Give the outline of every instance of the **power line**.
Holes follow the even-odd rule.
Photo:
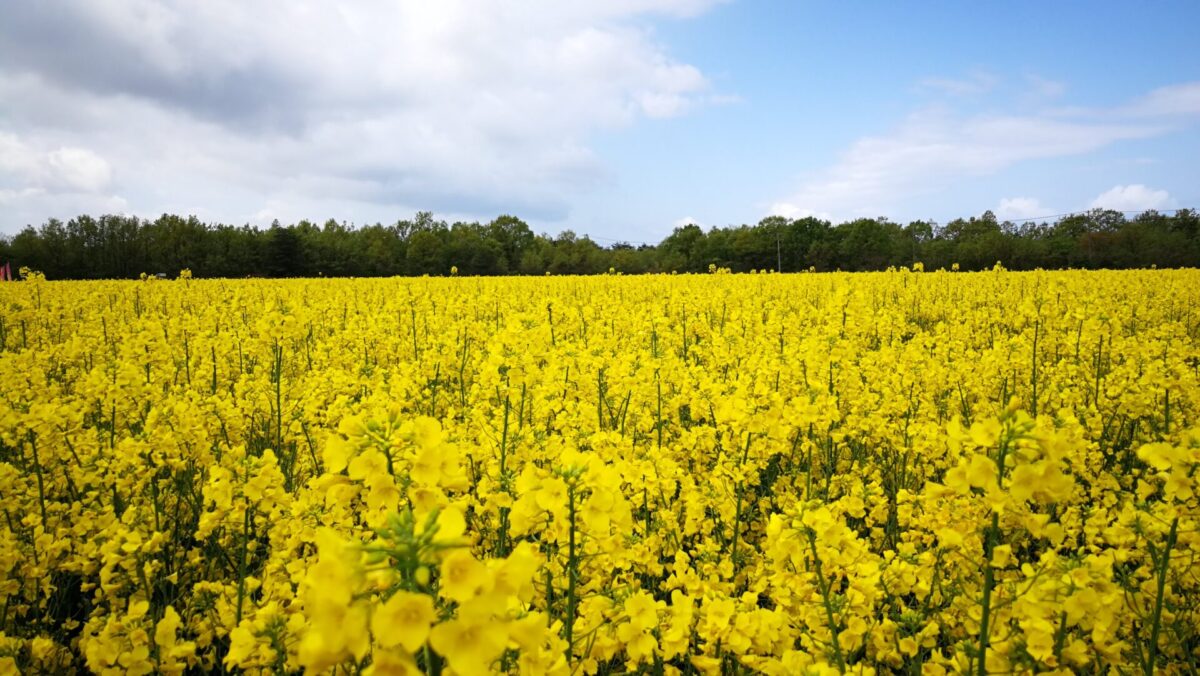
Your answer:
[[[1176,214],[1181,211],[1192,210],[1188,208],[1182,208],[1162,210],[1162,211],[1151,209],[1125,210],[1118,210],[1098,208],[1089,210],[1071,212],[1052,215],[1035,217],[1020,219],[1003,219],[1011,223],[1021,223],[1033,221],[1042,221],[1054,219],[1060,219],[1072,216],[1083,215],[1096,211],[1109,211],[1124,214],[1142,214],[1150,211],[1154,211],[1165,214],[1172,213]]]

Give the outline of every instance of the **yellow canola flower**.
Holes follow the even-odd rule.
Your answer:
[[[479,561],[466,549],[458,549],[447,555],[442,562],[440,572],[440,594],[447,599],[461,602],[469,600],[483,592],[491,583],[491,578],[485,565]]]
[[[500,656],[508,642],[508,631],[504,624],[481,618],[452,619],[434,627],[430,635],[430,643],[437,652],[445,657],[455,672],[465,676],[490,673],[491,663]]]
[[[373,652],[372,663],[363,670],[364,676],[419,676],[424,673],[410,655],[384,650]]]
[[[873,673],[1186,671],[1200,642],[1197,466],[1200,462],[1200,371],[1194,307],[1200,306],[1200,272],[1189,270],[946,273],[949,262],[928,261],[881,273],[733,274],[718,260],[711,275],[420,279],[220,280],[55,282],[34,275],[0,287],[0,490],[8,512],[0,522],[0,669],[28,673],[492,673]]]
[[[394,594],[374,610],[371,620],[371,629],[376,641],[387,649],[399,645],[411,653],[415,651],[426,641],[431,627],[437,618],[433,599],[426,595],[400,591]]]

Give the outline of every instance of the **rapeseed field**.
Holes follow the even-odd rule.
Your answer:
[[[47,282],[35,274],[0,286],[0,672],[447,674],[520,674],[1195,673],[1200,669],[1200,504],[1196,486],[1200,448],[1200,271],[927,273],[917,268],[881,273],[299,280]]]

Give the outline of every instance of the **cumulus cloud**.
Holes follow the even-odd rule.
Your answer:
[[[109,162],[88,148],[67,146],[45,148],[26,141],[13,134],[0,132],[0,187],[11,200],[24,196],[44,194],[50,192],[85,193],[101,193],[110,186],[113,172]]]
[[[108,162],[95,153],[85,148],[62,147],[49,153],[46,158],[51,173],[59,179],[64,187],[83,192],[99,192],[109,185],[112,175],[112,169]]]
[[[1042,217],[1052,215],[1053,211],[1042,205],[1038,199],[1029,197],[1002,198],[994,214],[999,218],[1007,220],[1018,220]]]
[[[674,228],[679,228],[694,225],[703,227],[703,224],[691,216],[676,219],[672,224]]]
[[[4,3],[0,14],[0,131],[27,145],[33,139],[72,150],[47,159],[73,189],[98,189],[118,176],[131,201],[149,211],[215,202],[229,206],[218,217],[252,219],[265,209],[283,219],[313,216],[312,209],[403,215],[416,208],[484,214],[512,209],[546,218],[562,217],[572,196],[606,179],[606,168],[588,147],[591,134],[649,118],[672,117],[719,99],[701,71],[669,55],[646,24],[654,19],[691,17],[711,7],[715,0],[625,0],[603,3],[564,3],[551,0],[511,3],[366,0],[344,3],[118,0],[66,0],[60,3]]]
[[[1115,186],[1096,197],[1090,205],[1091,208],[1110,209],[1120,211],[1142,211],[1154,209],[1163,209],[1173,207],[1173,201],[1166,190],[1156,190],[1141,184]]]

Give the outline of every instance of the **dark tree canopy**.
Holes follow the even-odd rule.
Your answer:
[[[1200,267],[1200,213],[1186,209],[1170,214],[1148,211],[1129,217],[1118,211],[1095,210],[1047,222],[1014,223],[998,220],[992,212],[940,225],[922,220],[902,225],[883,218],[865,218],[839,224],[811,217],[794,219],[772,216],[757,223],[705,229],[693,224],[681,226],[656,245],[617,242],[606,247],[568,230],[555,236],[536,234],[522,219],[504,214],[487,223],[441,221],[427,211],[389,225],[349,226],[331,219],[321,225],[305,220],[289,226],[274,222],[269,229],[201,222],[196,218],[165,214],[154,221],[122,215],[80,216],[65,223],[55,219],[0,239],[0,261],[39,270],[52,279],[133,278],[143,272],[176,274],[185,267],[201,277],[448,275],[454,267],[460,275],[571,274],[673,272],[705,272],[711,265],[736,271],[877,270],[922,262],[928,271],[957,264],[964,270],[989,268],[999,260],[1010,269],[1173,267]]]

